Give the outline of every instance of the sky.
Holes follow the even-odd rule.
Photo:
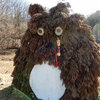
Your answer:
[[[82,14],[86,16],[88,16],[92,13],[96,12],[96,11],[100,10],[100,0],[64,0],[62,1],[67,2],[69,2],[73,11],[73,13],[78,13]],[[30,4],[35,4],[36,3],[40,4],[45,7],[50,8],[54,6],[56,6],[57,3],[61,1],[63,0],[61,0],[26,0],[29,4],[32,3]]]

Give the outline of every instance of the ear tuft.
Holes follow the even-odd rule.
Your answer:
[[[71,7],[69,3],[67,1],[66,5],[65,3],[58,3],[57,6],[54,7],[50,9],[50,13],[53,14],[59,12],[63,12],[69,14],[69,12],[68,8],[70,8]]]
[[[41,13],[46,10],[41,6],[42,5],[36,4],[32,5],[32,3],[29,8],[28,12],[31,17],[35,14],[37,13]]]

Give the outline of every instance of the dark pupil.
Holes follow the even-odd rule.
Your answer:
[[[57,32],[60,33],[62,31],[59,29],[57,29]]]
[[[39,30],[39,33],[42,33],[42,30]]]

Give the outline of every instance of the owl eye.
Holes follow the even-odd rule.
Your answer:
[[[63,31],[61,27],[56,27],[55,32],[56,35],[59,36],[61,35]]]
[[[43,36],[44,34],[44,29],[42,28],[38,28],[37,33],[39,34],[37,35]]]

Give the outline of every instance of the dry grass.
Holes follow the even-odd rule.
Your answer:
[[[1,90],[11,85],[12,81],[13,78],[11,77],[11,75],[14,68],[14,66],[13,66],[13,59],[15,55],[15,51],[10,50],[9,52],[6,51],[6,52],[3,51],[3,54],[0,54],[0,90]],[[4,55],[3,55],[4,54]]]

